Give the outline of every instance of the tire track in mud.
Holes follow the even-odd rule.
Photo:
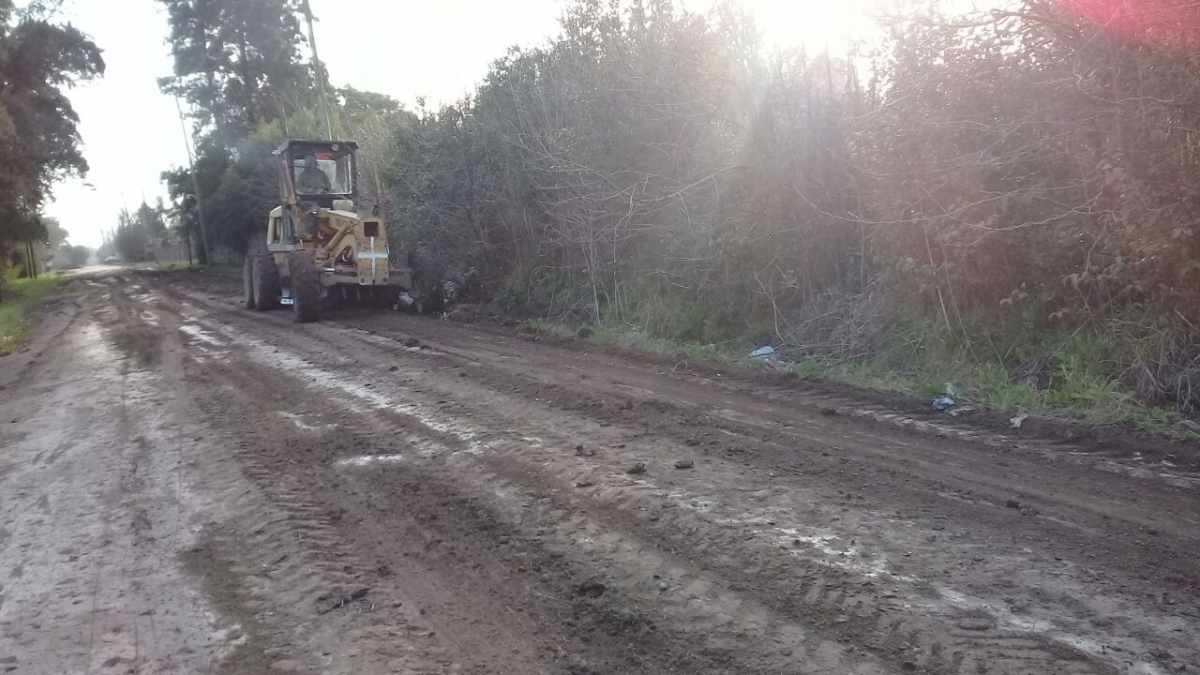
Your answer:
[[[209,523],[203,542],[183,556],[187,567],[202,578],[221,610],[240,620],[250,638],[237,641],[239,649],[218,665],[217,672],[250,675],[270,671],[337,673],[382,672],[405,674],[437,672],[452,664],[429,634],[393,612],[385,621],[355,622],[355,616],[375,613],[376,603],[356,571],[368,568],[338,537],[336,523],[312,498],[313,487],[270,461],[272,455],[263,451],[302,441],[282,428],[268,424],[259,432],[225,445],[222,452],[200,454],[191,464],[202,471],[209,486],[221,493],[225,517]],[[110,301],[116,315],[108,326],[115,340],[145,363],[157,363],[160,342],[179,344],[187,337],[182,319],[162,297],[119,279],[110,286]],[[198,365],[178,351],[162,357],[169,393],[191,402],[208,422],[208,435],[220,430],[238,407],[252,411],[257,401],[230,390],[228,380],[214,379],[207,365]],[[359,644],[393,643],[397,646],[360,655],[353,646]],[[259,489],[246,489],[247,480]]]
[[[589,643],[595,641],[597,632],[616,642],[608,647],[609,651],[636,650],[634,660],[599,657],[585,658],[584,663],[621,662],[617,672],[724,672],[725,664],[735,662],[742,666],[738,672],[771,673],[784,663],[760,664],[761,656],[746,661],[744,654],[759,651],[740,643],[737,656],[732,645],[695,644],[695,650],[707,656],[699,661],[678,645],[693,643],[688,633],[706,633],[718,628],[740,635],[740,642],[755,642],[754,627],[731,625],[715,626],[704,611],[690,610],[681,622],[662,621],[658,612],[636,608],[636,595],[626,596],[605,593],[603,599],[580,596],[578,588],[592,580],[605,579],[614,591],[618,586],[603,569],[616,566],[622,576],[629,576],[629,546],[636,546],[642,556],[653,555],[646,547],[633,543],[611,544],[589,551],[603,560],[580,559],[577,548],[589,549],[586,540],[559,540],[546,534],[557,528],[556,521],[530,506],[538,500],[498,474],[482,473],[474,462],[453,459],[472,457],[473,451],[443,447],[440,454],[429,457],[430,463],[410,465],[393,477],[400,485],[390,484],[384,495],[410,494],[421,482],[439,486],[433,492],[450,496],[449,500],[487,505],[484,532],[501,528],[504,539],[525,541],[517,552],[521,558],[539,558],[532,570],[549,567],[560,571],[557,579],[539,579],[537,585],[548,584],[558,597],[576,596],[570,614],[575,622],[591,626]],[[802,650],[803,644],[792,641],[798,653],[787,661],[798,668],[795,672],[825,672],[834,664],[843,672],[886,673],[881,667],[852,668],[840,659],[831,664],[832,652],[840,651],[836,646],[822,642],[824,654]],[[424,515],[439,524],[437,536],[426,532],[425,538],[442,543],[453,536],[453,526],[442,532],[443,519],[436,508]],[[361,438],[344,449],[345,458],[351,458],[373,443],[370,438]],[[258,364],[277,360],[259,353]],[[653,585],[650,572],[644,573],[643,585]],[[729,605],[745,605],[745,600],[730,598]],[[513,600],[527,605],[534,598],[518,597]],[[419,469],[418,478],[404,477],[414,468]],[[672,635],[669,641],[659,637],[665,631]],[[590,651],[581,644],[571,651]],[[243,341],[239,346],[263,348]],[[371,417],[377,417],[374,405],[370,406]],[[395,450],[408,452],[408,443]],[[617,535],[605,532],[601,538],[611,538]],[[243,370],[256,370],[253,366],[242,365]],[[386,431],[395,431],[390,425],[383,426]],[[555,642],[570,642],[564,636]],[[417,443],[427,446],[428,438]],[[335,388],[332,394],[346,393]],[[506,496],[497,503],[496,495]],[[265,371],[256,375],[266,379]],[[471,547],[460,540],[457,545]]]
[[[1021,672],[1049,672],[1061,666],[1068,672],[1104,672],[1110,668],[1085,657],[1081,652],[1062,645],[1048,645],[1041,640],[998,629],[1001,621],[993,617],[991,626],[979,615],[990,609],[985,603],[965,599],[959,601],[967,606],[962,620],[948,627],[939,625],[913,627],[912,615],[936,608],[911,608],[906,612],[880,613],[874,609],[864,612],[875,624],[872,637],[867,642],[881,649],[893,644],[909,650],[916,646],[914,658],[900,663],[913,668],[924,668],[940,672],[975,672],[983,663],[987,668],[1016,669]],[[845,592],[842,578],[828,581],[829,572],[822,570],[812,584],[803,589],[801,601],[811,606],[846,612],[853,616],[867,604],[862,598],[878,599],[878,593],[854,594]],[[297,338],[294,334],[272,335],[277,343],[296,342],[315,338],[331,347],[339,340],[323,338],[320,330],[312,330]],[[537,479],[523,486],[510,480],[509,485],[516,485],[512,492],[528,495],[544,495],[552,483]],[[569,522],[570,512],[550,511],[538,521],[547,523]],[[760,570],[752,569],[741,584],[752,583],[763,574]],[[537,509],[527,500],[516,510],[527,513]],[[492,447],[496,457],[523,451],[514,448],[507,452]],[[517,464],[516,476],[529,475],[528,467]],[[850,624],[845,629],[854,628],[855,619],[840,621],[835,617],[836,625]],[[497,484],[500,473],[492,473],[483,479]],[[646,529],[646,523],[634,522],[625,527]],[[623,506],[619,504],[605,513],[621,512]],[[239,318],[235,322],[243,325],[255,319]],[[601,527],[595,534],[602,537],[608,530]],[[821,626],[823,630],[837,632],[837,627]],[[1086,650],[1093,647],[1081,642],[1078,646]],[[253,326],[260,332],[266,326]],[[733,548],[737,542],[730,542],[726,546]],[[850,631],[851,638],[861,634]],[[345,335],[339,335],[344,346]],[[1149,664],[1139,664],[1151,670]]]
[[[1106,487],[1127,496],[1137,495],[1140,484],[1159,487],[1165,483],[1177,489],[1172,492],[1195,494],[1200,485],[1200,477],[1176,472],[1137,470],[1071,444],[1056,442],[1054,451],[1038,448],[1034,442],[964,427],[915,419],[823,390],[756,384],[752,392],[736,379],[694,375],[684,379],[654,364],[623,364],[606,355],[581,354],[559,346],[530,345],[517,335],[494,335],[500,346],[482,341],[479,336],[451,339],[455,327],[445,328],[437,322],[415,320],[399,328],[405,335],[432,336],[438,348],[431,358],[505,373],[495,378],[482,371],[471,375],[498,386],[519,382],[523,392],[554,401],[575,412],[597,412],[596,401],[614,397],[661,406],[675,416],[687,416],[699,405],[705,407],[705,425],[725,425],[743,435],[764,438],[789,438],[794,445],[798,429],[836,444],[851,444],[855,453],[905,472],[932,477],[988,494],[1000,502],[1014,495],[1049,502],[1066,500],[1070,495],[1040,493],[1035,489],[1042,464],[1072,462],[1126,475],[1105,479]],[[1109,517],[1169,529],[1181,536],[1200,538],[1200,520],[1190,508],[1164,500],[1135,513],[1114,510],[1103,514]],[[1009,480],[963,465],[958,438],[997,450],[1008,457],[996,463],[980,452],[974,457],[1016,474]],[[374,330],[386,324],[379,318],[376,322],[357,320],[345,322],[353,330],[367,332],[359,338],[394,351],[399,338],[388,338]],[[1070,503],[1075,508],[1095,508],[1084,498]],[[1161,517],[1164,512],[1179,522]],[[1129,481],[1129,474],[1141,480]]]
[[[251,607],[268,608],[276,614],[280,598],[279,587],[295,589],[310,599],[322,588],[341,581],[362,579],[353,570],[365,568],[361,561],[346,555],[344,537],[336,534],[326,509],[313,501],[314,485],[299,487],[289,484],[287,473],[280,471],[279,458],[264,450],[274,449],[281,443],[288,446],[284,452],[311,446],[312,439],[295,435],[268,423],[260,431],[234,425],[230,430],[247,439],[238,442],[238,454],[246,466],[238,469],[227,463],[219,466],[212,483],[236,486],[243,472],[271,496],[271,505],[246,506],[233,497],[234,511],[240,514],[255,514],[257,518],[235,532],[221,533],[224,538],[253,543],[252,549],[281,554],[274,565],[269,565],[273,577],[278,577],[270,590],[256,593],[257,599]],[[278,393],[261,387],[261,382],[231,373],[229,378],[206,379],[203,373],[197,373],[201,391],[235,394],[233,406],[253,410],[264,402],[278,397]],[[415,665],[410,655],[401,663],[369,663],[365,672],[457,672],[453,659],[443,658]],[[207,399],[206,412],[215,419],[226,418],[230,414],[231,401],[221,396]],[[231,576],[252,578],[263,575],[223,561],[219,567]],[[264,665],[262,659],[243,659],[233,672],[261,672],[254,668]],[[265,644],[286,643],[287,630],[276,628]],[[242,585],[225,583],[234,588],[214,589],[214,595],[238,595]],[[314,644],[373,643],[360,637],[353,639],[344,638]],[[407,630],[408,637],[430,638],[434,633],[424,630]],[[296,556],[296,544],[289,539],[303,540],[303,555]],[[275,662],[290,669],[296,659],[284,658]],[[337,421],[343,425],[355,414],[343,412]],[[395,629],[394,625],[387,630],[388,641],[395,642]],[[267,646],[266,651],[275,659],[278,648]],[[522,667],[509,667],[504,672],[526,672]],[[424,650],[447,653],[447,649],[434,646]],[[259,396],[250,398],[236,393],[254,391]],[[184,331],[188,337],[204,337],[195,331]],[[490,667],[478,666],[479,672],[497,672]],[[310,428],[323,428],[335,425],[306,425]],[[301,620],[292,624],[293,628],[304,627]],[[386,641],[378,635],[374,647]],[[355,444],[368,441],[355,436]],[[250,608],[243,606],[238,613],[245,613]],[[205,369],[214,362],[206,358]],[[652,668],[648,672],[669,672]],[[321,672],[334,672],[324,667]]]
[[[411,545],[400,546],[395,556],[382,556],[381,548],[401,531],[424,543],[423,549],[437,548],[447,539],[453,538],[456,528],[466,529],[466,541],[478,541],[480,534],[495,535],[498,528],[508,533],[500,536],[513,540],[521,536],[515,531],[505,529],[476,505],[473,510],[483,514],[479,523],[463,525],[446,518],[446,502],[464,500],[453,488],[443,487],[434,490],[448,497],[438,497],[432,506],[419,503],[416,519],[426,518],[438,528],[433,531],[413,521],[413,516],[397,517],[395,512],[412,509],[413,504],[397,503],[387,510],[374,503],[370,510],[358,511],[360,524],[344,522],[351,514],[334,505],[341,497],[326,494],[345,486],[341,473],[318,459],[323,444],[345,449],[347,454],[359,452],[363,446],[387,445],[389,441],[381,440],[385,434],[395,438],[395,427],[385,424],[378,433],[344,432],[346,426],[365,430],[377,425],[373,408],[367,416],[353,410],[356,406],[334,399],[326,406],[338,413],[305,411],[301,416],[318,422],[306,426],[318,428],[338,427],[339,431],[327,432],[316,439],[288,432],[273,424],[264,424],[261,432],[250,432],[240,425],[232,428],[243,440],[238,443],[248,467],[247,474],[274,497],[274,501],[281,509],[294,515],[277,516],[265,523],[251,523],[251,531],[257,545],[269,550],[287,550],[292,544],[280,546],[278,540],[285,534],[304,533],[307,551],[304,565],[292,564],[292,570],[280,569],[282,584],[293,586],[315,583],[310,574],[312,567],[323,568],[326,573],[318,583],[326,583],[330,575],[352,582],[363,582],[363,570],[375,570],[367,574],[374,589],[369,597],[376,597],[381,586],[390,588],[397,597],[418,596],[434,604],[438,594],[423,594],[406,587],[413,583],[439,583],[439,576],[449,576],[445,570],[428,569],[413,576],[411,565],[399,561],[414,554]],[[599,651],[601,655],[583,659],[568,659],[557,645],[568,645],[574,640],[568,635],[555,636],[556,626],[539,625],[536,630],[550,634],[535,641],[545,643],[530,651],[531,636],[525,634],[514,641],[500,641],[504,648],[521,652],[518,659],[481,644],[481,640],[494,639],[497,626],[484,630],[478,625],[490,623],[484,616],[470,616],[457,622],[480,633],[474,639],[461,632],[454,633],[454,645],[462,651],[490,652],[488,661],[473,666],[479,672],[546,672],[530,668],[530,663],[564,661],[557,666],[565,672],[588,672],[586,663],[617,661],[621,663],[620,672],[675,672],[675,666],[657,667],[655,654],[670,653],[668,648],[643,647],[643,656],[631,661],[624,656],[612,656],[629,646],[631,620],[617,614],[609,615],[601,607],[572,607],[567,624],[581,616],[616,629],[599,631],[612,637],[600,640],[599,647],[576,641],[571,652],[589,654]],[[229,401],[223,397],[236,390],[240,404],[272,402],[277,396],[266,383],[278,384],[279,377],[273,370],[240,361],[234,357],[236,370],[224,373],[204,389],[223,393],[205,404],[214,414],[221,409],[228,413]],[[304,452],[300,456],[313,461],[310,478],[330,483],[319,487],[311,483],[281,488],[280,461],[293,462],[297,452]],[[347,536],[347,530],[373,530],[374,517],[390,516],[388,526],[370,535],[372,558],[387,560],[373,566],[358,557],[344,553],[345,548],[354,547],[356,538]],[[437,472],[403,476],[403,489],[388,494],[409,494],[439,484]],[[550,589],[555,597],[576,596],[575,588],[561,580]],[[430,619],[421,627],[408,631],[418,637],[433,636],[429,629],[437,620]],[[507,603],[540,604],[537,598],[519,594],[507,598]],[[681,656],[673,656],[674,660],[683,660],[687,666],[682,672],[709,672]],[[431,672],[442,672],[453,663],[434,663],[423,666]],[[468,588],[476,598],[494,593],[496,589]],[[590,576],[588,572],[576,570],[565,574],[567,579]],[[472,605],[472,600],[451,600],[450,605]],[[528,550],[516,552],[519,558],[526,559],[532,554]],[[498,610],[506,609],[485,601],[479,604]],[[428,438],[417,441],[419,446],[438,442]],[[561,566],[562,560],[551,555],[547,560]],[[473,608],[457,607],[450,612],[463,612]],[[430,550],[418,550],[422,557],[429,557]],[[513,582],[528,585],[515,574]],[[407,453],[411,446],[405,441],[401,448]],[[290,454],[294,459],[283,460],[281,453]],[[654,642],[642,635],[637,642]],[[588,643],[597,643],[594,630]],[[447,604],[445,597],[436,602]],[[477,554],[475,560],[486,559]],[[544,598],[553,596],[539,592]]]
[[[18,539],[0,547],[8,590],[0,649],[6,670],[27,673],[92,672],[150,673],[199,672],[234,643],[226,625],[211,614],[211,605],[170,560],[174,553],[192,541],[187,519],[205,506],[189,487],[174,479],[184,455],[173,416],[164,413],[159,374],[139,356],[160,352],[160,335],[140,346],[122,330],[133,308],[119,297],[102,298],[103,284],[84,284],[78,300],[82,308],[65,324],[55,324],[48,341],[31,349],[45,354],[27,374],[26,385],[7,393],[0,404],[20,415],[20,420],[5,415],[8,429],[28,428],[28,433],[0,439],[5,461],[14,463],[16,485],[4,485],[5,522]]]
[[[787,454],[806,453],[811,460],[818,453],[827,458],[832,444],[863,441],[846,447],[854,452],[829,461],[861,461],[853,455],[863,453],[871,463],[882,463],[893,472],[927,479],[921,471],[965,496],[974,491],[987,496],[989,505],[1000,506],[1013,494],[1053,506],[1057,502],[1109,519],[1170,532],[1193,541],[1200,539],[1200,519],[1195,518],[1196,482],[1185,476],[1158,477],[1142,473],[1135,481],[1124,475],[1090,474],[1110,501],[1134,512],[1097,507],[1097,503],[1061,491],[1071,484],[1056,483],[1047,491],[1032,486],[1043,481],[1047,467],[1035,460],[1053,452],[1037,448],[1025,453],[1009,447],[994,458],[980,453],[968,459],[987,461],[986,467],[975,475],[965,471],[966,459],[955,454],[964,446],[941,439],[857,429],[863,425],[769,405],[783,394],[795,393],[763,386],[764,407],[756,401],[753,408],[725,409],[704,394],[708,386],[733,389],[731,382],[715,383],[703,378],[694,383],[668,383],[665,394],[617,383],[618,393],[593,386],[603,375],[563,381],[540,362],[529,363],[528,353],[518,358],[519,365],[506,367],[522,377],[493,376],[492,370],[504,369],[505,356],[485,365],[477,354],[437,344],[437,349],[419,351],[430,370],[446,364],[502,392],[515,392],[541,405],[592,417],[603,423],[622,422],[625,416],[645,413],[648,407],[655,416],[649,425],[655,432],[665,425],[674,435],[692,434],[696,426],[712,427],[732,436],[743,436],[755,461],[784,463]],[[416,320],[395,339],[361,329],[340,337],[387,349],[394,356],[412,359],[416,350],[399,345],[404,335],[427,333],[430,326],[440,328],[446,324]],[[813,399],[806,393],[795,402],[802,407],[827,408],[827,403],[848,400],[817,393]],[[241,319],[285,330],[291,325],[276,317],[245,315]],[[701,413],[672,402],[673,397],[687,402],[689,388],[698,389]],[[554,362],[562,361],[562,370],[583,370],[569,362],[585,360],[578,353],[571,359],[550,358]],[[1054,461],[1070,464],[1080,461],[1055,452]],[[208,308],[227,313],[228,309],[219,302],[208,302]],[[520,343],[522,338],[509,335],[503,343]],[[920,461],[920,453],[931,453],[932,461]],[[601,371],[612,362],[601,356]],[[769,447],[777,456],[755,451]],[[636,377],[653,377],[642,368]],[[530,344],[535,349],[565,350]],[[672,418],[683,418],[684,424],[672,424]],[[1107,471],[1105,462],[1092,468]],[[955,483],[958,476],[966,476],[966,482]],[[472,328],[451,325],[451,330]],[[626,401],[616,406],[613,399]],[[582,395],[573,390],[591,391]]]

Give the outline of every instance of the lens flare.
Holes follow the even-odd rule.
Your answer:
[[[1062,4],[1075,15],[1115,33],[1141,42],[1200,51],[1200,4],[1192,0],[1061,0]]]

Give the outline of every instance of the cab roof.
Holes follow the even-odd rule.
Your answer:
[[[276,154],[282,154],[296,148],[306,149],[319,148],[329,148],[334,145],[344,146],[354,150],[358,150],[358,144],[354,141],[345,141],[335,140],[331,141],[321,140],[293,139],[287,139],[275,150]]]

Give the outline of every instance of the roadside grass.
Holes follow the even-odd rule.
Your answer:
[[[25,341],[35,311],[48,297],[68,281],[64,277],[47,275],[34,279],[19,279],[6,282],[2,290],[3,296],[0,302],[0,355],[7,354],[20,348]]]
[[[241,279],[243,268],[241,264],[212,264],[206,265],[196,262],[190,266],[185,262],[162,262],[155,265],[154,272],[198,272],[213,276]]]
[[[637,351],[676,358],[699,360],[714,364],[733,364],[746,359],[739,358],[739,352],[733,343],[704,344],[651,336],[645,330],[635,326],[570,322],[541,319],[531,319],[526,324],[531,331],[563,338],[582,339],[595,344],[610,344]]]
[[[241,280],[243,272],[243,265],[240,263],[225,263],[221,264],[211,264],[207,266],[201,266],[197,265],[194,269],[203,271],[213,275]]]
[[[937,394],[951,390],[958,409],[967,406],[1015,415],[1022,414],[1077,421],[1088,425],[1117,427],[1167,436],[1186,441],[1200,440],[1200,434],[1172,426],[1183,417],[1173,409],[1145,404],[1122,378],[1114,350],[1122,348],[1118,340],[1049,334],[1039,337],[1038,350],[1049,354],[1053,361],[1053,386],[1044,390],[1010,380],[1008,369],[978,346],[956,345],[940,338],[928,326],[896,327],[872,355],[843,361],[800,357],[789,369],[797,378],[831,382],[869,390],[897,393],[928,401]],[[719,365],[733,364],[751,368],[759,364],[748,355],[754,349],[771,341],[759,339],[771,331],[762,327],[744,329],[740,338],[708,343],[657,336],[642,326],[609,318],[599,323],[531,319],[529,329],[552,335],[620,346],[631,350]],[[681,308],[682,323],[672,323],[672,310],[659,307],[658,328],[694,323],[694,310]],[[780,362],[785,366],[794,362],[782,352]]]
[[[815,361],[802,361],[794,368],[798,376],[811,376],[856,387],[902,393],[927,400],[950,389],[958,407],[970,406],[1017,415],[1024,413],[1038,416],[1073,420],[1096,426],[1112,426],[1187,439],[1195,434],[1171,426],[1182,417],[1170,408],[1147,405],[1138,400],[1134,392],[1118,378],[1093,371],[1070,361],[1060,362],[1055,369],[1056,386],[1051,389],[1037,389],[1026,384],[1010,382],[1006,369],[994,363],[939,361],[917,370],[898,370],[884,360],[872,359],[857,362],[828,364]]]

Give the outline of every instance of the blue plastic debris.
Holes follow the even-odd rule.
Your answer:
[[[406,292],[402,292],[398,295],[396,303],[393,305],[393,309],[400,311],[408,311],[416,301]]]
[[[769,358],[775,354],[774,348],[768,345],[759,348],[753,351],[750,355],[752,358],[761,360]]]
[[[932,401],[931,406],[934,410],[941,411],[945,411],[956,405],[955,400],[948,394],[943,392],[936,395]]]

